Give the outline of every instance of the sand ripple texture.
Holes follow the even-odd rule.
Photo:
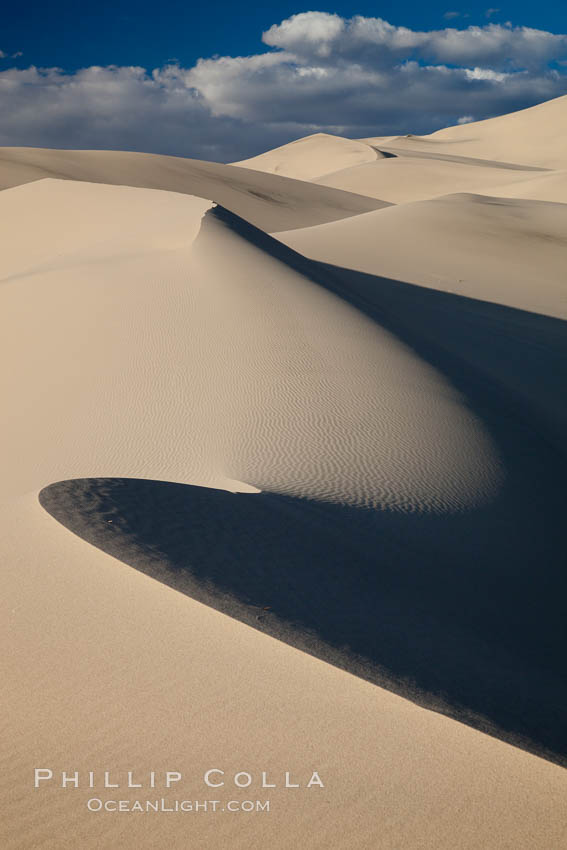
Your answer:
[[[195,343],[206,364],[217,364],[208,402],[217,408],[210,420],[230,422],[230,441],[224,450],[234,478],[249,481],[261,489],[351,504],[405,510],[458,510],[490,498],[500,482],[501,470],[491,439],[460,393],[440,374],[392,334],[312,279],[313,265],[300,258],[292,269],[271,238],[257,232],[233,215],[217,208],[207,213],[193,248],[191,264],[192,294],[203,305],[197,312],[208,319],[194,326]]]
[[[261,489],[336,502],[411,511],[456,511],[492,497],[502,473],[490,438],[461,395],[441,375],[388,332],[313,279],[315,266],[219,206],[203,216],[211,204],[188,196],[158,191],[45,179],[1,193],[7,221],[1,285],[3,337],[8,353],[3,359],[4,383],[10,399],[3,438],[5,483],[9,493],[22,493],[68,477],[133,476],[247,490]],[[9,448],[18,442],[22,448],[17,457]]]

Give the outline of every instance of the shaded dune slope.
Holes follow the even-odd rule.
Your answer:
[[[402,205],[339,222],[278,234],[277,238],[311,258],[356,270],[394,278],[404,281],[567,319],[567,288],[565,274],[567,258],[567,204],[462,193]]]
[[[4,459],[4,485],[12,494],[28,492],[56,479],[102,475],[167,479],[229,488],[226,478],[264,489],[331,501],[406,511],[457,511],[492,498],[503,475],[498,455],[482,421],[469,406],[467,398],[393,333],[329,290],[326,273],[318,283],[319,267],[220,207],[200,219],[208,204],[191,197],[147,190],[60,181],[43,181],[4,192],[0,197],[14,240],[1,258],[6,272],[1,289],[1,331],[6,344],[17,356],[1,365],[12,403],[4,426],[5,446],[19,441],[24,448],[17,462],[10,453]],[[18,235],[33,201],[30,229],[38,229],[34,259]],[[36,346],[29,351],[20,332],[22,316]],[[80,212],[89,204],[90,227],[84,228]]]
[[[327,187],[323,188],[286,177],[216,163],[159,155],[113,151],[74,151],[32,148],[0,148],[0,188],[4,189],[48,177],[52,178],[165,190],[192,195],[217,202],[268,231],[309,226],[387,206],[385,202]]]
[[[378,154],[384,153],[393,157],[412,158],[423,160],[434,160],[442,162],[450,162],[475,167],[526,172],[544,172],[550,170],[543,167],[518,163],[486,159],[482,157],[466,156],[430,150],[424,147],[418,151],[409,147],[400,147],[390,144],[375,148]],[[407,140],[401,138],[400,142]]]
[[[560,521],[556,511],[542,524],[543,492],[530,493],[536,516],[523,512],[529,531],[518,531],[508,512],[520,502],[509,490],[494,511],[447,517],[406,516],[301,500],[274,494],[234,494],[186,485],[136,479],[77,479],[53,484],[40,492],[41,505],[72,532],[136,569],[248,625],[410,699],[561,764],[567,764],[567,745],[562,714],[567,692],[563,671],[566,579],[554,552],[560,541],[552,526]]]
[[[330,501],[405,511],[456,511],[491,499],[500,484],[502,472],[498,455],[482,421],[470,407],[466,394],[457,391],[441,370],[434,369],[393,330],[370,318],[353,302],[332,292],[328,272],[219,206],[206,214],[191,253],[190,272],[193,290],[201,298],[208,329],[193,329],[194,339],[205,364],[216,364],[214,391],[209,391],[208,405],[212,421],[231,421],[231,438],[224,450],[231,477],[262,489]]]
[[[564,674],[566,599],[562,521],[567,506],[564,490],[565,458],[551,397],[566,347],[565,323],[553,318],[310,261],[218,206],[207,214],[192,257],[193,273],[208,292],[212,265],[219,281],[228,267],[241,267],[243,277],[232,280],[235,302],[244,299],[249,317],[253,298],[263,326],[280,296],[279,311],[296,334],[305,321],[290,295],[296,285],[306,287],[307,300],[331,297],[341,319],[354,310],[382,334],[443,378],[450,400],[470,411],[474,430],[462,432],[460,451],[449,455],[453,474],[491,483],[478,499],[445,505],[416,496],[410,471],[410,500],[397,505],[356,499],[346,505],[345,494],[358,493],[359,479],[342,478],[343,490],[325,494],[311,488],[312,479],[324,480],[335,455],[330,441],[319,445],[310,470],[294,463],[317,432],[317,399],[308,380],[305,401],[283,424],[272,414],[274,401],[293,389],[297,370],[304,378],[323,367],[315,355],[329,329],[329,314],[320,313],[320,334],[303,337],[310,355],[278,372],[274,397],[263,383],[262,369],[273,382],[274,366],[265,353],[230,347],[236,377],[248,356],[260,367],[251,371],[252,417],[236,423],[227,472],[265,490],[259,495],[238,495],[169,482],[112,478],[62,481],[44,488],[39,501],[53,516],[84,539],[158,579],[263,631],[409,698],[560,763],[567,763],[567,743],[562,716],[567,692]],[[362,459],[378,482],[388,459],[367,444]],[[384,421],[377,410],[366,409],[363,420],[370,433]],[[218,385],[217,414],[235,418]],[[272,347],[279,362],[284,354],[269,327],[264,344]],[[244,262],[252,254],[261,272],[246,291],[252,267]],[[523,372],[536,400],[521,391],[514,376]],[[352,358],[348,334],[338,342],[340,357]],[[355,441],[346,454],[356,461],[365,442]],[[426,473],[439,482],[439,464],[428,463]],[[298,276],[286,285],[278,277],[284,269]],[[392,467],[407,481],[408,470],[394,462]]]

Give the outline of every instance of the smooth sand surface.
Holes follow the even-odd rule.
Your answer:
[[[512,197],[561,203],[567,203],[567,171],[559,170],[530,176],[526,175],[523,179],[503,185],[490,185],[490,193],[485,189],[479,190],[484,194],[493,194],[497,196]]]
[[[316,182],[321,185],[364,195],[395,204],[427,199],[453,193],[468,192],[567,203],[564,170],[567,166],[567,96],[530,109],[488,120],[446,129],[427,136],[378,137],[353,141],[324,134],[314,134],[235,165]]]
[[[238,162],[233,164],[248,168],[304,180],[314,179],[330,172],[383,158],[381,154],[365,143],[323,133],[318,133],[300,139],[249,159]]]
[[[422,850],[551,850],[566,842],[565,637],[564,517],[565,513],[565,204],[464,193],[385,208],[379,200],[257,170],[140,154],[22,149],[1,150],[0,239],[1,506],[3,686],[2,848],[34,848],[372,848]],[[564,99],[478,126],[478,143],[451,146],[454,155],[559,169]],[[117,773],[180,770],[185,778],[176,789],[33,788],[33,767]],[[271,800],[271,812],[92,813],[85,806],[93,796],[109,799]],[[561,183],[558,175],[443,160],[443,171],[476,168],[481,177]],[[209,767],[254,775],[252,787],[207,789],[201,777]],[[361,152],[329,142],[329,161]],[[313,168],[321,140],[307,144],[305,175]],[[304,787],[315,769],[326,787]],[[436,160],[405,157],[408,170]],[[301,788],[282,788],[286,770]],[[277,787],[261,789],[262,770]]]
[[[3,576],[2,615],[3,737],[3,847],[13,850],[36,848],[184,848],[188,846],[232,848],[361,848],[499,848],[561,848],[565,833],[565,770],[411,703],[259,633],[123,565],[69,533],[40,507],[35,492],[2,506],[0,521],[7,562]],[[184,775],[182,791],[95,791],[103,799],[271,800],[270,813],[88,813],[86,803],[94,794],[89,789],[31,788],[33,766],[72,771],[116,769],[124,782],[126,770],[180,770]],[[203,789],[202,773],[212,767],[224,769],[228,777],[243,769],[258,777],[266,769],[280,783],[286,770],[293,771],[292,781],[304,782],[313,769],[318,770],[326,788],[298,789]]]
[[[567,203],[567,183],[564,171],[539,172],[500,168],[486,165],[480,159],[474,164],[427,157],[394,156],[343,169],[316,179],[319,184],[368,195],[396,204],[428,199],[454,193],[470,192],[508,197],[519,197]]]
[[[408,136],[367,138],[359,141],[380,147],[404,149],[412,151],[453,156],[461,156],[535,166],[540,168],[563,169],[567,166],[567,96],[562,96],[527,109],[490,119],[442,129],[428,136]]]
[[[151,154],[108,151],[68,151],[34,148],[5,148],[0,148],[0,190],[45,178],[53,178],[166,190],[198,196],[222,204],[267,231],[314,225],[385,206],[385,202],[328,188],[319,189],[306,182],[210,162]]]
[[[425,510],[456,510],[488,499],[499,482],[499,462],[484,428],[451,385],[396,338],[276,256],[278,241],[253,244],[241,219],[211,213],[200,226],[206,202],[163,192],[62,181],[41,181],[1,193],[0,201],[6,208],[7,263],[3,286],[3,338],[12,351],[22,351],[9,368],[11,439],[30,428],[29,446],[21,457],[8,457],[4,475],[21,493],[59,478],[113,474],[210,484],[214,465],[222,482],[227,476],[263,489],[344,503]],[[34,257],[20,237],[24,225],[41,230]],[[36,345],[25,345],[20,331],[25,316],[30,338],[44,337],[38,362]],[[176,474],[178,441],[183,440],[183,475]],[[475,446],[470,456],[462,455],[462,442]],[[92,229],[85,233],[83,215],[89,215]],[[201,226],[194,250],[190,242]],[[63,455],[55,438],[67,447]]]
[[[294,249],[314,259],[355,270],[561,318],[567,318],[567,286],[565,274],[567,219],[567,204],[462,193],[439,198],[400,205],[340,222],[278,234],[278,238]]]

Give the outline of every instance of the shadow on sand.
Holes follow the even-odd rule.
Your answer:
[[[553,541],[533,536],[533,529],[507,519],[497,508],[451,517],[394,514],[312,502],[271,494],[238,494],[181,484],[135,479],[76,479],[52,484],[40,493],[40,503],[57,520],[83,539],[152,577],[263,632],[409,698],[539,754],[566,764],[565,711],[567,692],[564,676],[567,645],[564,637],[567,579],[553,556]]]
[[[567,675],[567,578],[564,525],[566,512],[564,436],[565,414],[564,389],[567,337],[565,323],[548,317],[311,262],[220,207],[214,213],[256,245],[340,296],[395,334],[459,388],[496,443],[506,474],[505,482],[492,504],[455,514],[398,513],[316,502],[271,493],[239,494],[173,483],[135,479],[75,479],[52,484],[39,493],[42,506],[72,532],[131,566],[255,628],[390,690],[551,760],[567,766]]]

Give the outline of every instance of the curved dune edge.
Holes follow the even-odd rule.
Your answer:
[[[534,312],[567,319],[567,291],[564,272],[566,252],[567,204],[541,200],[501,197],[463,192],[403,204],[338,222],[276,234],[276,238],[310,258],[349,270],[395,279],[407,283]]]
[[[0,626],[3,654],[4,755],[8,767],[0,777],[4,808],[2,831],[5,848],[41,846],[47,831],[56,848],[76,850],[79,834],[81,850],[186,846],[188,829],[196,846],[289,850],[290,844],[309,850],[338,845],[354,850],[389,850],[401,842],[406,850],[456,850],[503,847],[544,850],[561,846],[565,825],[564,804],[567,774],[564,769],[399,697],[253,629],[127,567],[65,529],[40,506],[36,492],[2,505],[0,531],[8,568],[3,571]],[[85,786],[65,792],[55,784],[41,793],[30,786],[30,769],[39,764],[59,770],[115,770],[126,783],[126,771],[181,769],[185,786],[175,796],[202,799],[210,796],[201,779],[206,769],[222,766],[229,782],[219,799],[271,799],[270,815],[152,814],[145,817],[99,817],[85,808],[94,791]],[[282,785],[286,769],[303,784],[313,769],[319,770],[326,788],[286,790]],[[254,791],[233,788],[231,777],[243,768],[253,773]],[[125,797],[162,797],[161,787],[154,792],[146,787]],[[262,770],[279,787],[261,790]],[[97,796],[117,796],[97,786]]]
[[[0,190],[47,178],[78,181],[144,189],[155,189],[195,196],[220,203],[268,232],[290,228],[309,226],[388,206],[387,202],[328,187],[320,187],[304,181],[244,168],[178,157],[116,151],[76,151],[35,148],[14,148],[0,147]]]
[[[398,333],[333,289],[334,276],[225,209],[193,197],[141,189],[51,180],[18,187],[0,195],[10,238],[2,259],[2,332],[6,343],[22,354],[4,367],[13,407],[6,425],[7,443],[26,437],[26,454],[4,463],[5,487],[21,493],[70,476],[117,475],[223,486],[226,479],[248,482],[259,489],[335,502],[380,507],[403,512],[459,512],[492,500],[506,474],[483,414],[445,373],[446,363],[433,367]],[[42,358],[23,348],[18,322],[24,313]],[[27,224],[40,232],[31,249],[19,235]]]
[[[493,501],[506,475],[490,432],[465,393],[457,390],[442,368],[434,368],[399,335],[384,328],[379,318],[368,315],[346,295],[333,290],[334,276],[218,205],[205,214],[191,253],[190,269],[196,294],[204,296],[203,308],[210,321],[206,331],[195,328],[195,342],[206,355],[204,361],[221,360],[210,410],[212,421],[230,420],[233,434],[227,461],[234,477],[269,491],[326,501],[406,512],[453,513]]]
[[[538,578],[530,574],[533,551],[514,550],[514,586],[504,562],[508,534],[492,529],[491,553],[485,555],[482,580],[472,539],[482,534],[484,545],[494,512],[455,518],[402,517],[332,505],[313,503],[267,493],[250,495],[150,480],[101,478],[64,480],[44,488],[38,496],[41,506],[70,531],[110,555],[161,582],[264,633],[424,706],[567,767],[567,744],[563,732],[563,708],[567,695],[562,666],[567,646],[561,638],[562,603],[567,587],[567,580],[557,572],[557,557],[542,565]],[[490,593],[484,583],[490,575]],[[545,667],[537,660],[546,655]]]
[[[182,847],[381,850],[551,850],[565,845],[565,525],[566,341],[564,314],[564,227],[562,207],[462,196],[391,210],[309,184],[235,167],[124,153],[0,149],[0,185],[26,184],[0,193],[3,246],[0,255],[0,382],[3,386],[0,493],[2,693],[1,846],[7,850],[53,845],[57,850]],[[362,470],[348,459],[357,444],[339,438],[360,407],[351,403],[362,370],[362,390],[373,387],[363,350],[379,355],[379,364],[410,363],[396,391],[427,412],[436,398],[468,419],[474,439],[436,466],[459,472],[458,509],[427,503],[416,490],[392,488],[392,476],[374,476],[390,499],[367,501],[373,454],[365,452]],[[125,790],[126,771],[181,769],[187,781],[179,796],[209,797],[201,777],[207,768],[224,767],[229,783],[218,797],[271,798],[270,815],[154,814],[139,818],[89,813],[90,787],[33,789],[31,775],[37,764],[59,771],[118,770]],[[489,140],[480,124],[454,129],[455,139],[438,144],[440,153],[523,162],[522,148],[538,165],[565,169],[565,98],[535,110]],[[490,180],[514,177],[519,195],[561,201],[564,171],[526,174],[452,161],[406,157],[396,177],[393,158],[369,163],[392,173],[392,192],[435,191],[437,173],[447,182],[473,168],[487,184],[453,188],[491,195]],[[244,219],[267,231],[318,223],[345,218],[345,228],[323,236],[315,261],[269,238]],[[282,787],[286,770],[303,784],[315,768],[326,782],[322,793]],[[339,420],[318,415],[327,392],[342,400]],[[295,416],[282,421],[276,400],[291,387]],[[243,768],[254,775],[253,793],[229,782]],[[484,484],[466,498],[466,463]],[[299,461],[310,439],[318,444],[315,467]],[[423,480],[444,496],[434,464]],[[435,151],[434,142],[410,139],[395,143]],[[258,784],[265,769],[279,786],[264,792]],[[457,139],[478,132],[478,143],[460,148]],[[232,404],[245,386],[246,410]],[[329,377],[321,367],[327,356],[336,366]],[[423,376],[427,403],[417,404]],[[393,463],[399,479],[408,465]],[[396,370],[385,383],[396,390]],[[145,787],[139,796],[163,796]]]

